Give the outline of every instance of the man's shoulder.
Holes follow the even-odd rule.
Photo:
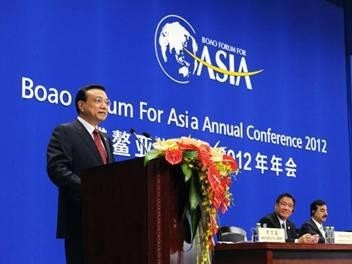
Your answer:
[[[263,217],[259,220],[260,223],[273,224],[274,224],[276,215],[273,213],[271,213]]]
[[[261,219],[269,219],[273,220],[276,216],[275,213],[272,213],[268,214]]]
[[[58,125],[55,127],[53,132],[52,135],[54,138],[59,137],[71,136],[77,134],[81,134],[84,127],[80,123],[78,120],[75,120],[71,122],[62,123]]]
[[[313,219],[311,219],[307,220],[307,221],[303,223],[301,228],[315,227],[313,226],[315,225],[314,222],[311,220]]]
[[[64,129],[64,130],[68,129],[72,129],[77,128],[81,126],[79,121],[77,120],[72,120],[74,121],[62,123],[56,126],[55,130],[60,130]]]

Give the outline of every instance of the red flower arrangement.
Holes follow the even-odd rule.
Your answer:
[[[190,238],[188,242],[193,242],[196,235],[197,231],[201,230],[201,263],[211,263],[210,254],[214,244],[213,236],[217,233],[218,227],[216,218],[219,210],[224,214],[230,205],[232,197],[230,191],[230,187],[233,174],[238,173],[238,165],[234,158],[225,153],[225,149],[217,146],[212,147],[207,143],[203,141],[188,137],[182,137],[177,139],[157,140],[153,145],[153,149],[146,154],[145,159],[145,165],[152,159],[164,156],[167,162],[173,165],[180,165],[185,179],[185,183],[189,185],[188,204],[186,208],[189,221]]]

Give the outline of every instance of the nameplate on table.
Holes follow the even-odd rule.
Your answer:
[[[285,242],[285,234],[284,229],[278,228],[258,228],[258,242]]]
[[[339,244],[352,244],[352,232],[335,231],[334,234],[334,243]]]

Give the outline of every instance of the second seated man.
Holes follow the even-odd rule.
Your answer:
[[[312,235],[318,234],[319,236],[319,243],[325,243],[325,234],[323,226],[323,224],[326,220],[328,215],[328,209],[325,201],[321,200],[316,200],[311,203],[310,208],[311,219],[307,221],[303,224],[301,228],[301,232],[313,234]]]

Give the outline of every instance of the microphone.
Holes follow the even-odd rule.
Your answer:
[[[153,137],[152,138],[150,134],[146,132],[142,132],[142,135],[145,136],[145,137],[150,139],[154,142],[158,141]]]
[[[134,128],[130,128],[130,133],[136,135],[136,130]]]
[[[135,138],[143,149],[146,154],[148,151],[147,147],[145,145],[138,137],[135,129],[134,128],[130,128],[130,133],[134,135]],[[143,135],[146,137],[144,134]]]

